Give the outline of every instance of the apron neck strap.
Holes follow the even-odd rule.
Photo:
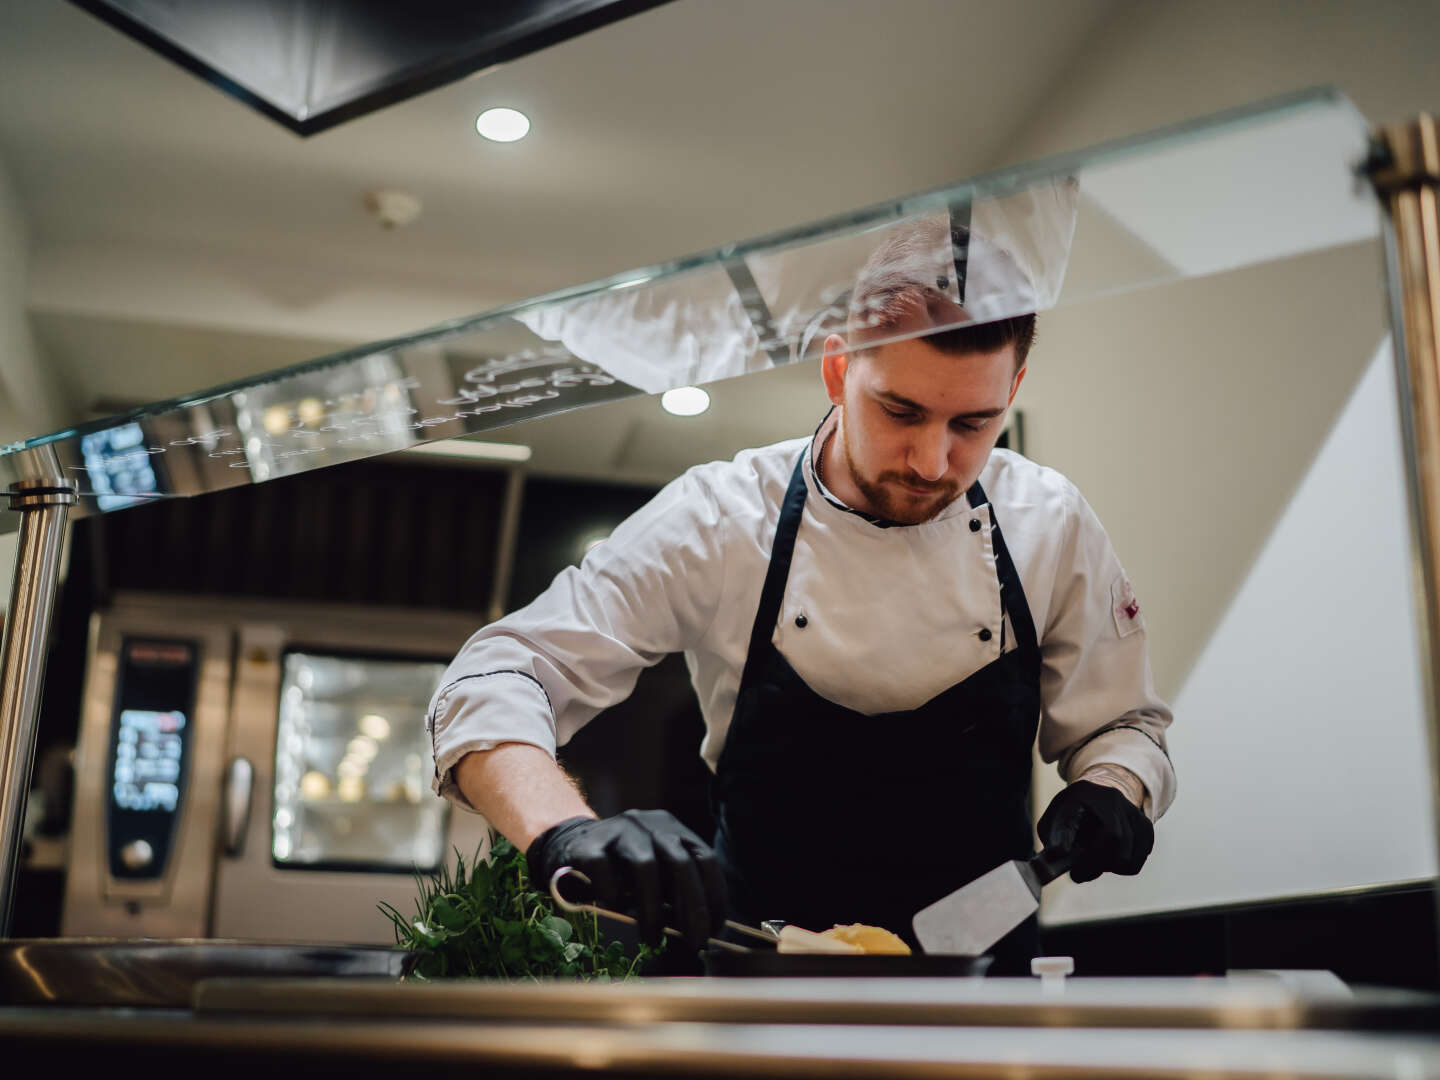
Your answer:
[[[972,509],[984,505],[988,510],[991,529],[992,545],[995,554],[997,575],[1001,591],[1002,614],[1008,614],[1016,637],[1016,648],[1023,653],[1033,655],[1030,659],[1038,663],[1038,637],[1028,603],[1017,570],[995,517],[994,509],[978,479],[967,492],[967,498]]]
[[[745,668],[742,674],[741,685],[748,685],[751,665],[770,643],[779,616],[807,492],[803,471],[804,454],[809,452],[808,442],[796,463],[781,509],[769,563],[751,635]]]
[[[742,687],[750,685],[752,667],[770,644],[779,617],[807,492],[803,470],[804,456],[809,450],[808,443],[796,463],[782,504],[768,567],[751,635],[741,682]],[[978,480],[966,492],[971,508],[987,506],[1004,611],[1008,613],[1016,636],[1018,650],[1038,656],[1038,637],[1018,573],[983,487]]]

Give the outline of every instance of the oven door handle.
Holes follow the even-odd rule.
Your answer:
[[[231,759],[226,773],[222,806],[222,840],[225,854],[231,857],[242,856],[249,821],[254,773],[251,763],[241,755]]]

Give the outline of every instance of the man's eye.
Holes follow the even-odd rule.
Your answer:
[[[894,420],[905,423],[912,422],[916,419],[916,414],[904,411],[898,411],[883,405],[881,407],[885,414]]]
[[[974,422],[954,421],[952,425],[956,430],[965,433],[977,433],[983,431],[989,424],[989,420],[980,420]]]

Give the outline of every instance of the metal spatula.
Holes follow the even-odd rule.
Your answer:
[[[911,921],[918,941],[927,954],[980,956],[1038,909],[1042,887],[1070,869],[1075,859],[1075,852],[1047,849],[1027,860],[1016,860],[1005,863],[917,912]]]

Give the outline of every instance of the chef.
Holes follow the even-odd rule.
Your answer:
[[[1172,714],[1153,688],[1140,604],[1098,518],[1066,477],[995,445],[1024,378],[1041,300],[1017,247],[952,216],[911,221],[879,239],[843,302],[843,318],[822,330],[821,382],[832,407],[812,434],[687,470],[528,606],[476,632],[450,666],[429,708],[438,792],[485,817],[525,852],[536,881],[569,864],[588,874],[599,903],[632,910],[651,941],[668,922],[697,944],[728,916],[750,923],[772,918],[813,929],[860,921],[910,938],[914,912],[1004,862],[1034,852],[1030,807],[1033,747],[1067,782],[1038,820],[1043,844],[1076,852],[1073,880],[1139,872],[1153,845],[1153,822],[1171,803],[1176,786],[1164,739]],[[683,651],[703,712],[717,833],[709,843],[662,810],[633,810],[600,820],[554,759],[555,749],[600,711],[628,697],[641,669]],[[996,971],[1024,971],[1039,942],[1033,918],[996,946]]]

